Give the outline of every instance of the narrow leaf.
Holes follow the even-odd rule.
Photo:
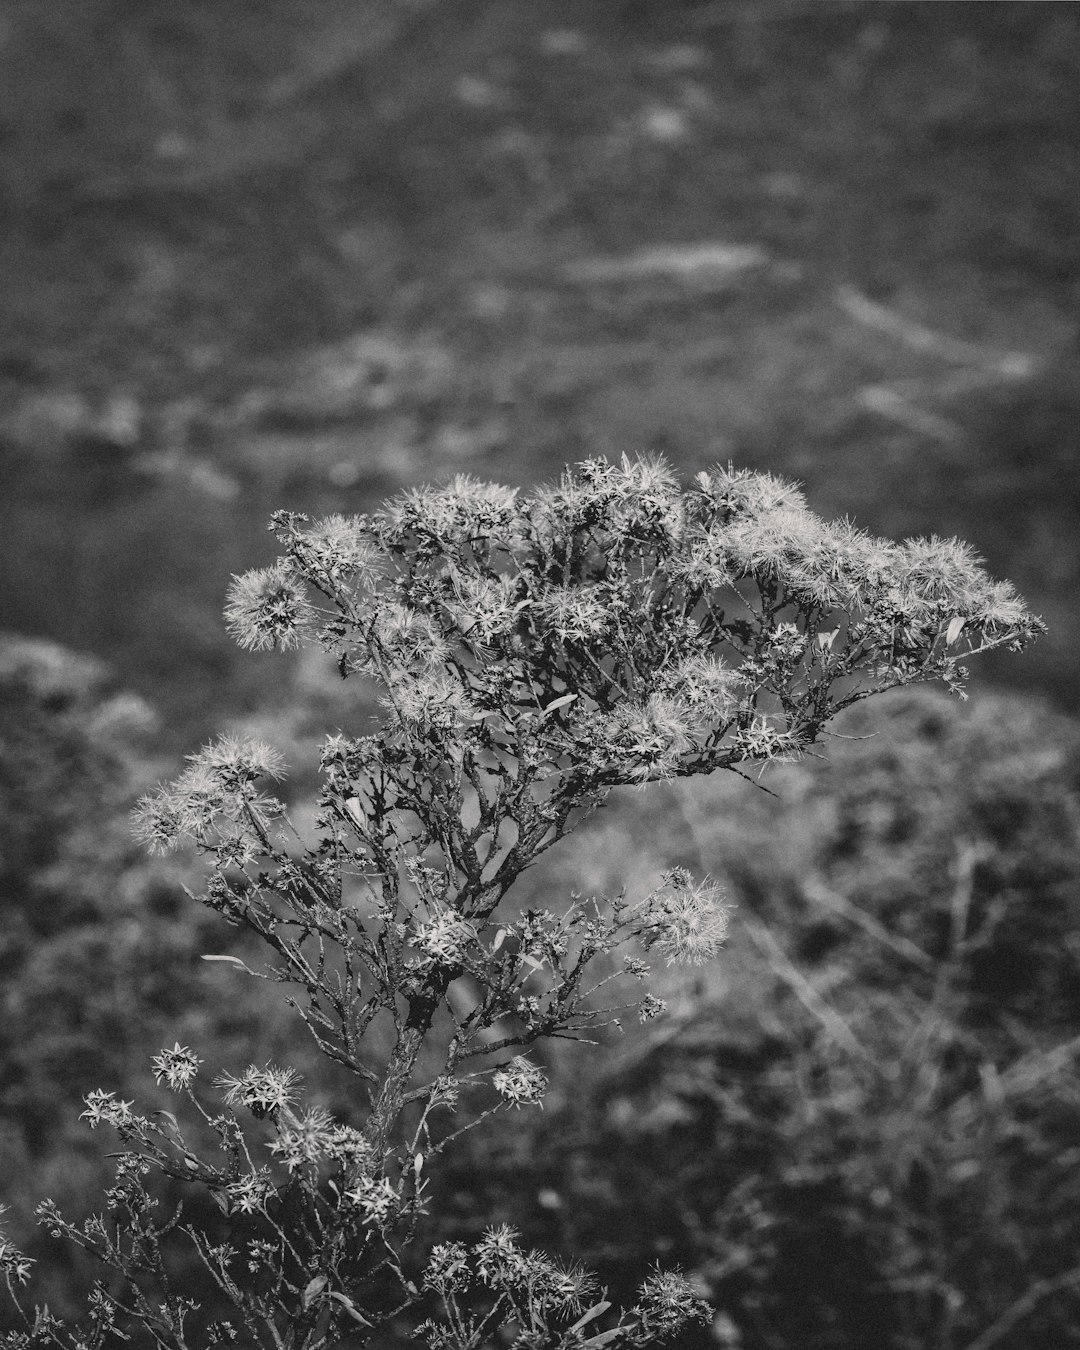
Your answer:
[[[203,954],[200,959],[209,962],[216,962],[227,963],[253,974],[243,961],[234,956],[218,954]]]
[[[542,713],[545,716],[557,709],[566,705],[576,700],[579,696],[575,693],[572,693],[559,697],[543,708]]]
[[[507,935],[507,931],[504,927],[497,930],[491,949],[494,952],[499,950],[505,941]]]
[[[374,1324],[364,1317],[356,1308],[352,1301],[345,1295],[337,1291],[330,1291],[329,1297],[339,1303],[357,1322],[366,1327],[372,1327]]]
[[[585,1312],[568,1330],[572,1333],[578,1331],[588,1323],[594,1320],[601,1315],[611,1307],[611,1302],[602,1300],[594,1305]]]
[[[617,1327],[605,1332],[601,1333],[582,1343],[583,1350],[599,1350],[599,1348],[610,1344],[624,1334],[625,1328]]]

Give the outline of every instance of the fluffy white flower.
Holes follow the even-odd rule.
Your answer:
[[[675,869],[665,879],[664,885],[646,902],[642,939],[648,948],[656,947],[666,958],[669,965],[678,962],[700,964],[714,956],[726,938],[730,906],[724,902],[724,890],[717,884],[706,880],[696,884],[685,869]]]

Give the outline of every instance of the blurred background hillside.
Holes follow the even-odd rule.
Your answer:
[[[270,510],[363,511],[404,487],[459,471],[526,485],[587,454],[661,451],[687,476],[720,459],[801,479],[813,508],[887,534],[961,534],[1018,587],[1051,630],[1029,653],[979,663],[968,708],[927,696],[884,701],[852,729],[882,731],[873,751],[838,742],[833,764],[794,769],[776,803],[738,782],[616,804],[536,887],[620,887],[676,861],[725,877],[742,914],[721,970],[672,988],[673,1023],[630,1033],[602,1070],[571,1056],[551,1067],[562,1098],[510,1140],[483,1137],[447,1184],[446,1221],[466,1234],[506,1216],[629,1288],[657,1256],[693,1269],[722,1309],[703,1346],[983,1350],[1080,1343],[1075,1058],[1080,1036],[1080,805],[1076,748],[1080,646],[1080,6],[1060,4],[772,0],[6,0],[0,11],[0,631],[0,751],[4,999],[0,1145],[19,1205],[50,1188],[89,1208],[101,1150],[71,1125],[81,1091],[145,1080],[148,1055],[179,1034],[223,1062],[301,1053],[256,998],[195,959],[228,941],[181,894],[192,869],[140,859],[125,833],[130,797],[226,723],[269,733],[310,764],[318,733],[370,715],[313,660],[238,653],[219,615],[228,576],[271,558]]]

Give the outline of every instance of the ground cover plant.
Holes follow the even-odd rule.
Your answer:
[[[184,1123],[173,1111],[142,1111],[106,1086],[87,1094],[85,1121],[117,1131],[122,1147],[104,1212],[78,1222],[45,1200],[40,1221],[104,1264],[77,1329],[21,1301],[32,1263],[6,1241],[0,1257],[25,1325],[7,1345],[228,1344],[304,1347],[414,1343],[453,1350],[661,1345],[711,1315],[692,1283],[676,1270],[653,1270],[628,1308],[613,1309],[589,1272],[522,1246],[512,1228],[493,1226],[477,1242],[424,1242],[425,1213],[438,1185],[439,1159],[458,1133],[452,1113],[463,1099],[490,1116],[541,1103],[548,1080],[535,1055],[547,1040],[585,1039],[623,1016],[651,1022],[665,1007],[648,988],[651,961],[701,963],[716,954],[728,926],[722,888],[678,866],[639,901],[620,895],[515,911],[508,898],[518,877],[616,788],[728,770],[744,775],[811,750],[837,714],[887,689],[933,680],[961,692],[965,657],[1003,645],[1018,649],[1043,629],[1006,582],[992,582],[963,543],[933,538],[894,544],[814,516],[797,487],[770,476],[716,467],[684,489],[663,460],[586,461],[531,495],[466,478],[404,494],[372,516],[315,520],[279,511],[272,524],[284,552],[276,563],[234,579],[224,614],[239,644],[254,650],[317,642],[343,675],[375,682],[386,716],[371,733],[335,732],[322,745],[323,786],[308,831],[291,822],[273,786],[285,767],[269,744],[227,736],[192,756],[188,770],[139,804],[136,828],[151,849],[167,852],[188,841],[212,862],[203,902],[270,950],[262,971],[227,953],[206,957],[282,984],[320,1052],[354,1078],[357,1097],[348,1120],[303,1097],[295,1068],[267,1063],[223,1072],[203,1091],[199,1049],[177,1043],[154,1056],[154,1077],[186,1100]],[[206,1277],[196,1291],[172,1279],[174,1251],[197,1254]],[[183,1193],[212,1200],[216,1212],[196,1221]],[[162,1178],[183,1198],[162,1204]]]

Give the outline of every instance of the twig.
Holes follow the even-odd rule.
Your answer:
[[[989,1350],[1004,1337],[1045,1298],[1071,1286],[1080,1284],[1080,1264],[1059,1275],[1038,1280],[992,1324],[967,1346],[965,1350]]]
[[[994,1077],[994,1091],[999,1100],[1028,1092],[1067,1069],[1080,1054],[1080,1035],[1047,1050],[1023,1055]],[[974,1093],[967,1093],[951,1105],[949,1114],[953,1124],[962,1127],[971,1124],[977,1114],[977,1107]]]
[[[1014,378],[1028,377],[1034,373],[1037,363],[1030,355],[1019,352],[997,352],[979,345],[938,333],[869,299],[851,287],[841,285],[835,292],[836,303],[853,319],[893,338],[911,348],[959,365],[971,365],[995,370],[1003,376]]]
[[[880,942],[922,969],[930,972],[934,971],[936,963],[923,949],[909,939],[893,933],[872,916],[843,896],[827,888],[819,878],[811,876],[803,885],[803,893],[811,901],[850,920]]]
[[[291,69],[271,82],[262,99],[264,106],[272,108],[296,102],[348,72],[354,67],[382,57],[415,22],[434,7],[433,0],[410,0],[387,7],[380,13],[372,13],[370,6],[345,8],[338,16],[310,35],[303,44]]]
[[[734,244],[715,241],[689,244],[667,244],[640,249],[625,255],[597,256],[573,261],[564,266],[561,272],[567,281],[578,284],[629,283],[658,278],[676,279],[712,289],[747,271],[762,267],[769,261],[767,253],[756,245]]]
[[[894,389],[884,385],[865,386],[857,395],[857,402],[866,410],[886,419],[897,423],[929,439],[947,442],[955,442],[963,438],[962,428],[950,420],[918,407],[910,402]]]
[[[858,1039],[844,1020],[822,997],[810,982],[791,962],[767,926],[748,916],[744,916],[741,923],[765,956],[773,972],[790,987],[797,998],[821,1023],[830,1036],[852,1054],[867,1061],[875,1062],[875,1057]]]

